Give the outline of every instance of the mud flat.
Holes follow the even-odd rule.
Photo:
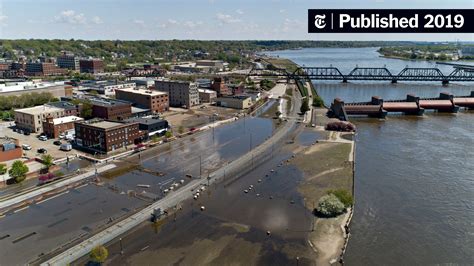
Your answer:
[[[311,131],[318,132],[320,136],[326,136],[325,140],[316,141],[305,148],[296,153],[295,157],[291,164],[295,165],[299,170],[303,172],[303,180],[298,186],[298,190],[304,198],[305,207],[312,211],[317,205],[318,200],[330,190],[343,189],[353,193],[353,160],[354,144],[352,140],[352,133],[327,132],[321,127],[312,128],[305,131]],[[334,218],[325,218],[313,217],[313,229],[308,236],[308,243],[316,253],[316,265],[328,265],[338,263],[347,244],[348,239],[345,228],[349,221],[352,215],[352,209],[348,209],[347,212]]]

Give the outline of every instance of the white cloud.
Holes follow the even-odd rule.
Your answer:
[[[94,16],[91,20],[92,23],[97,24],[102,24],[103,22],[101,18],[97,16]]]
[[[76,13],[76,11],[72,10],[63,10],[59,15],[54,17],[54,22],[60,23],[73,24],[86,24],[87,20],[83,13]]]
[[[281,31],[284,32],[289,32],[290,30],[294,30],[302,28],[305,24],[301,21],[297,19],[292,19],[286,18],[283,23],[282,26]]]
[[[244,14],[243,10],[239,9],[237,9],[236,12],[237,14],[242,15]]]
[[[179,22],[173,19],[168,19],[167,23],[171,25],[178,25],[179,23]]]
[[[280,9],[279,12],[281,13],[285,13],[287,11],[284,9]]]
[[[241,20],[232,16],[228,14],[226,14],[218,13],[216,16],[219,21],[224,24],[228,24],[241,22]]]

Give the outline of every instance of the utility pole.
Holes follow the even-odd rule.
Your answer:
[[[119,238],[120,244],[120,254],[123,255],[124,254],[122,242],[122,238]]]
[[[199,175],[201,179],[202,176],[202,157],[200,154],[199,159],[199,172],[200,174]]]

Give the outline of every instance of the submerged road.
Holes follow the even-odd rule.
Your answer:
[[[272,150],[274,146],[281,142],[287,135],[297,128],[296,119],[289,119],[272,136],[261,144],[239,158],[210,174],[208,182],[203,179],[196,179],[190,182],[176,191],[172,192],[164,198],[159,200],[135,214],[111,226],[77,245],[42,263],[41,265],[66,265],[88,254],[93,247],[105,244],[109,242],[132,229],[150,218],[155,209],[159,208],[163,210],[175,207],[181,202],[192,197],[192,193],[190,190],[205,183],[213,183],[222,178],[228,173],[233,173],[244,170],[253,160],[261,154],[265,154]],[[292,107],[290,111],[290,117],[297,117],[297,108],[301,103],[301,96],[292,95]]]

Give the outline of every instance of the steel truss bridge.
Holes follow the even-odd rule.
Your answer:
[[[343,74],[337,67],[301,67],[297,69],[292,73],[288,72],[284,69],[274,68],[272,70],[252,69],[247,76],[273,77],[277,77],[289,79],[299,79],[302,77],[313,80],[339,80],[343,82],[347,82],[353,80],[389,81],[393,83],[400,81],[438,81],[447,84],[452,81],[461,82],[469,82],[474,81],[474,66],[454,66],[454,70],[448,75],[444,75],[438,68],[412,68],[406,67],[397,74],[393,74],[385,67],[380,68],[372,67],[356,67],[347,74]]]

